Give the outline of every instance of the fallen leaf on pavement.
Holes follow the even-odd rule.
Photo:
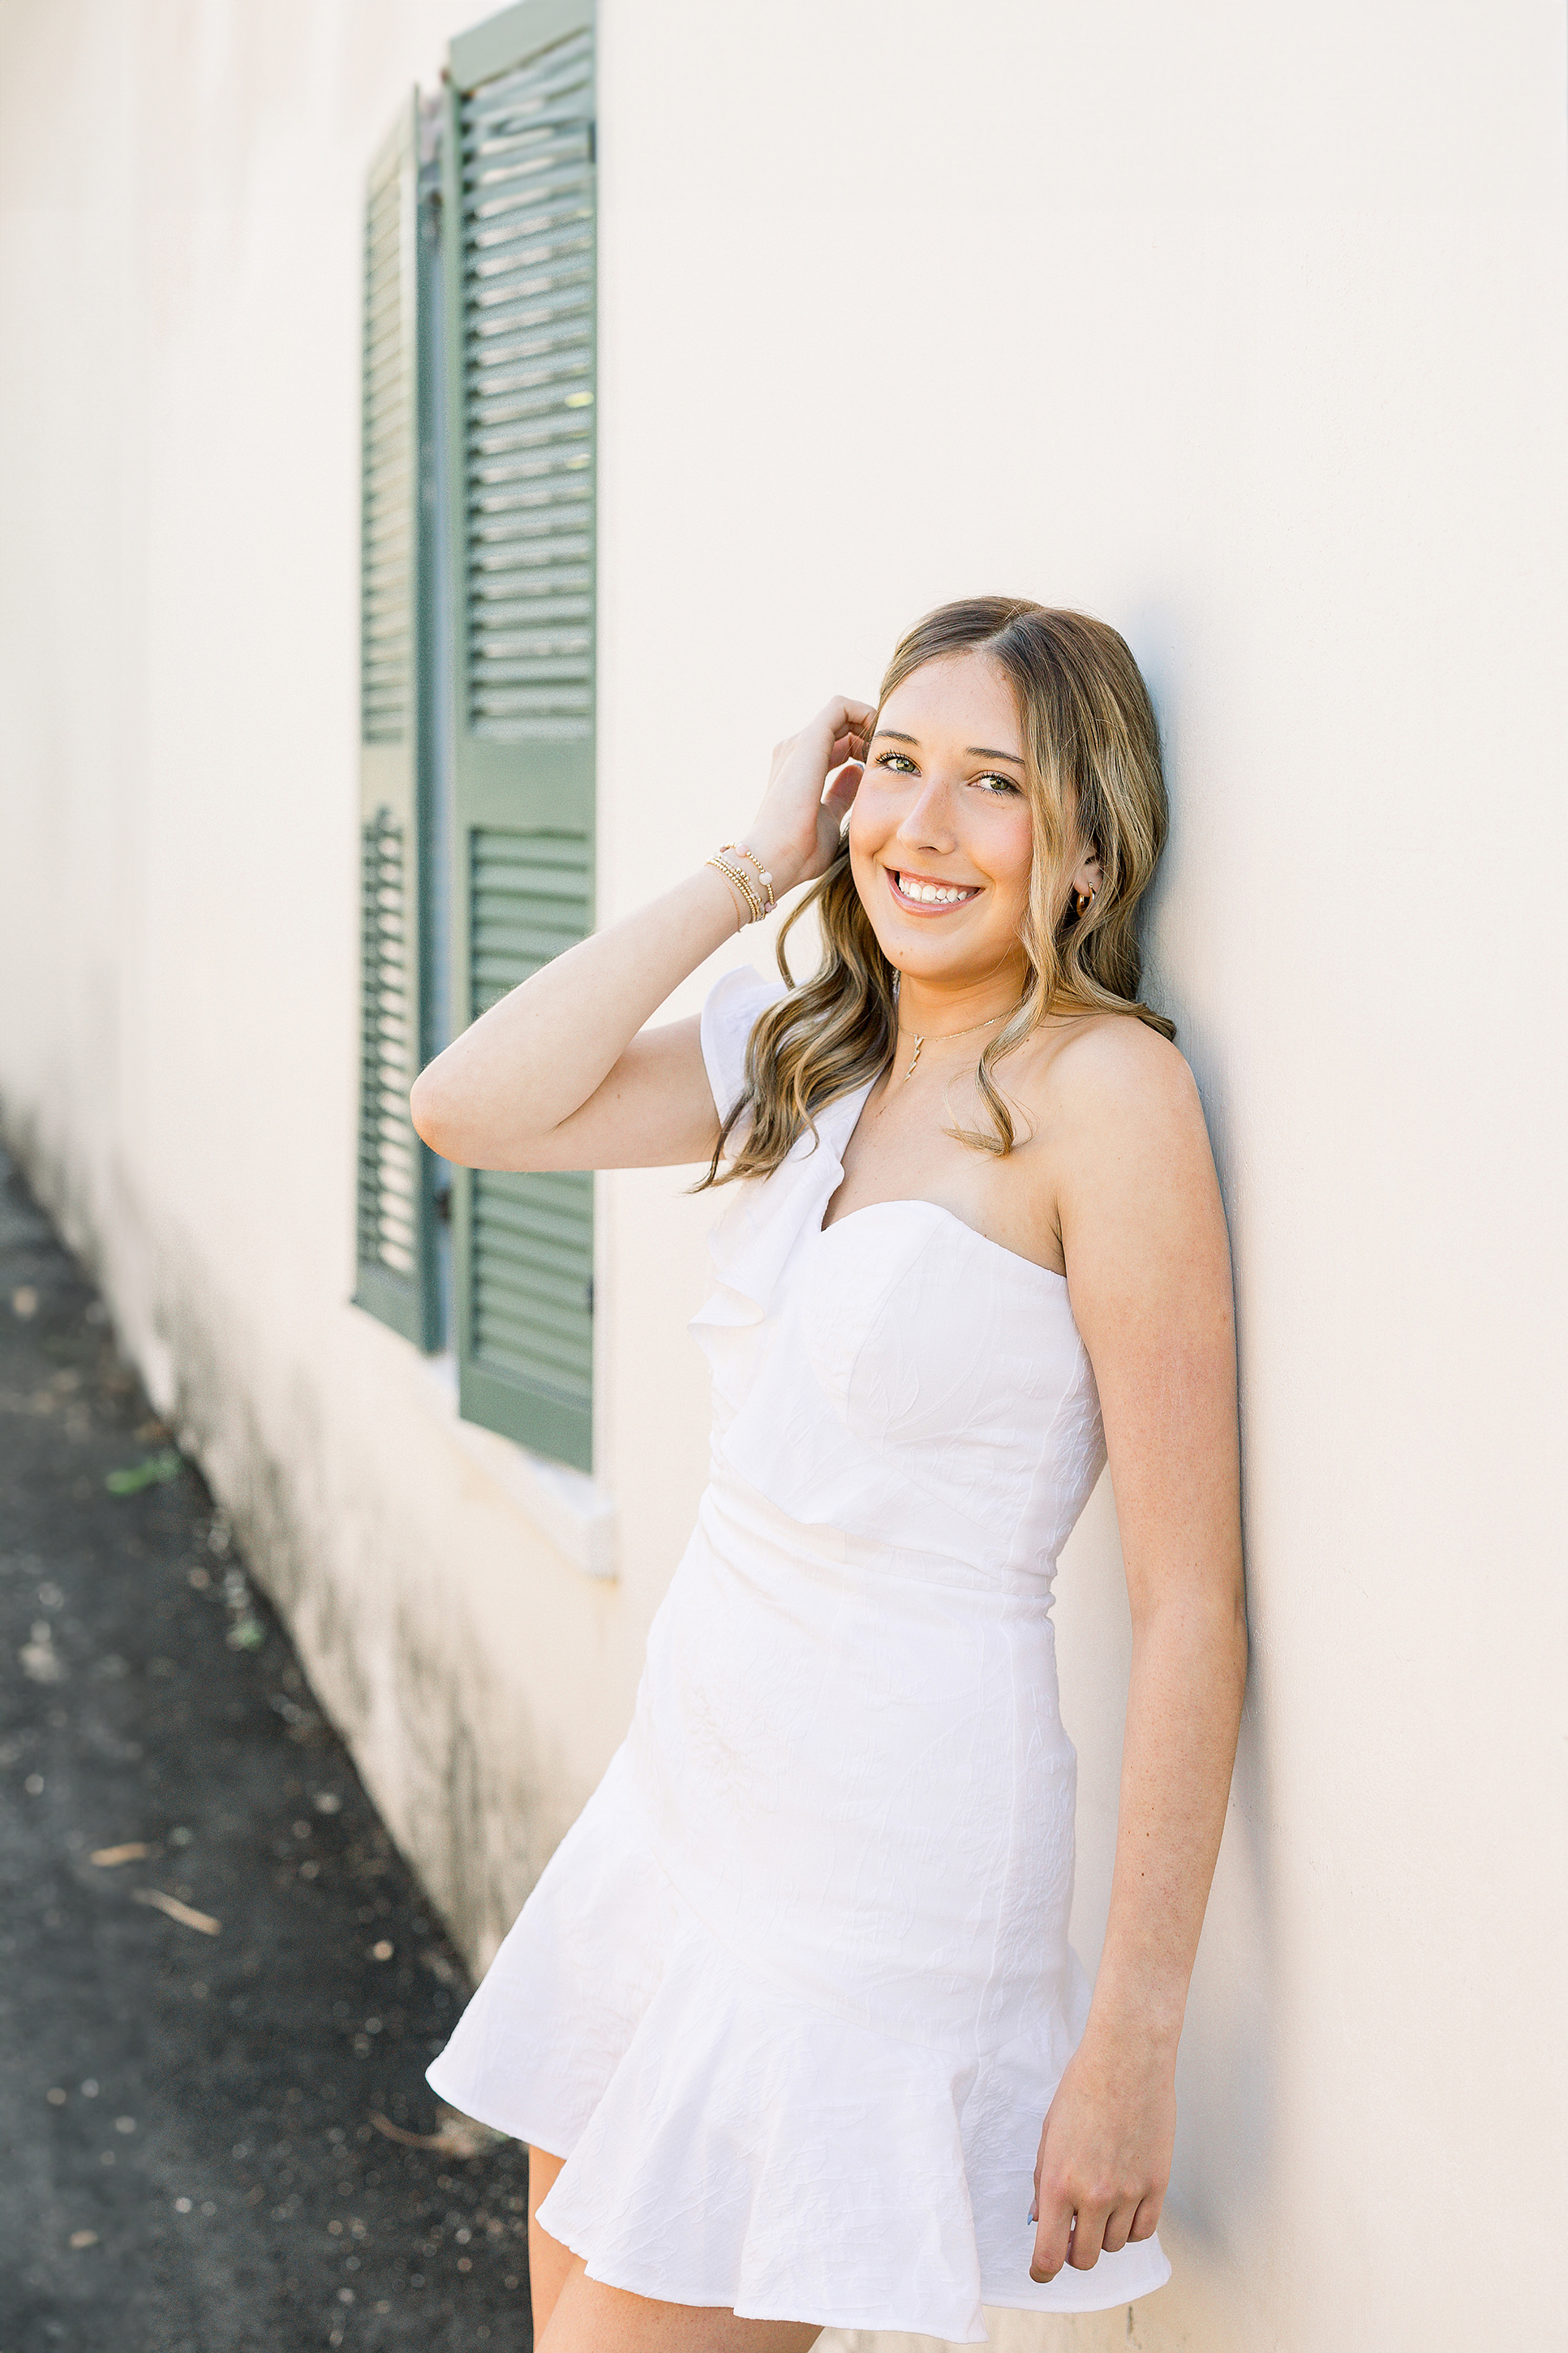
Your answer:
[[[152,1851],[145,1842],[133,1841],[96,1850],[89,1856],[89,1863],[100,1867],[110,1867],[146,1858]]]
[[[108,1492],[119,1496],[132,1494],[153,1484],[165,1482],[177,1477],[184,1466],[182,1456],[176,1451],[171,1450],[144,1459],[141,1463],[111,1472],[107,1476],[104,1482]]]
[[[434,2135],[420,2135],[407,2131],[376,2111],[369,2112],[369,2120],[375,2128],[399,2145],[424,2148],[460,2159],[480,2156],[503,2144],[510,2137],[444,2105],[438,2109],[439,2128]]]
[[[132,1891],[133,1900],[156,1908],[176,1921],[209,1936],[221,1934],[222,1922],[156,1889],[138,1888]]]

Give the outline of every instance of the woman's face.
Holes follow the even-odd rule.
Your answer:
[[[848,837],[854,879],[885,955],[900,973],[936,983],[981,982],[1016,964],[1021,987],[1025,961],[1018,934],[1028,902],[1034,837],[1018,712],[1010,681],[991,657],[977,650],[931,659],[910,675],[884,702],[849,818]]]

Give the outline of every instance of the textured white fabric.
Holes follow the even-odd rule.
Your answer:
[[[649,2296],[766,2316],[983,2342],[982,2305],[1071,2312],[1121,2305],[1163,2284],[1170,2267],[1154,2239],[1041,2285],[1030,2281],[1032,2168],[1046,2108],[1087,2016],[1088,1985],[1069,1947],[1076,1757],[1059,1720],[1049,1602],[1056,1559],[1104,1461],[1097,1395],[1062,1281],[924,1202],[881,1203],[821,1226],[864,1092],[833,1103],[772,1179],[734,1187],[711,1238],[715,1287],[692,1325],[712,1365],[712,1471],[690,1542],[653,1625],[631,1733],[509,1936],[429,2080],[453,2105],[568,2159],[540,2215],[546,2231],[585,2257],[590,2275]],[[736,1100],[749,1027],[775,992],[746,970],[721,980],[703,1010],[703,1048],[720,1110]]]

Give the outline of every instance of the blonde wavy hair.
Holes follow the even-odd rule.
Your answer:
[[[1005,1156],[1016,1145],[1013,1119],[994,1072],[1052,1013],[1103,1011],[1135,1016],[1170,1039],[1174,1024],[1141,1001],[1142,957],[1135,920],[1167,837],[1168,809],[1155,715],[1143,681],[1122,637],[1106,624],[1084,615],[1017,599],[983,596],[945,605],[922,617],[898,644],[880,687],[879,707],[915,670],[940,657],[981,650],[998,663],[1014,685],[1022,727],[1035,839],[1028,904],[1019,928],[1028,975],[1019,1006],[979,1056],[975,1078],[992,1128],[951,1131],[969,1146]],[[897,1037],[897,973],[884,955],[853,877],[847,838],[832,865],[780,930],[776,957],[789,993],[758,1018],[748,1040],[743,1091],[724,1122],[710,1169],[698,1188],[773,1173],[825,1106],[887,1070]],[[795,986],[785,956],[789,933],[809,906],[816,909],[823,952],[816,976]],[[1103,878],[1087,912],[1078,913],[1068,884],[1083,843],[1093,847]],[[731,1158],[721,1167],[731,1135],[743,1123],[745,1131]]]

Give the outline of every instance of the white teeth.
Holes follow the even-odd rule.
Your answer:
[[[951,904],[959,902],[974,895],[973,890],[932,884],[918,881],[900,873],[897,878],[901,895],[918,902],[936,904]]]

